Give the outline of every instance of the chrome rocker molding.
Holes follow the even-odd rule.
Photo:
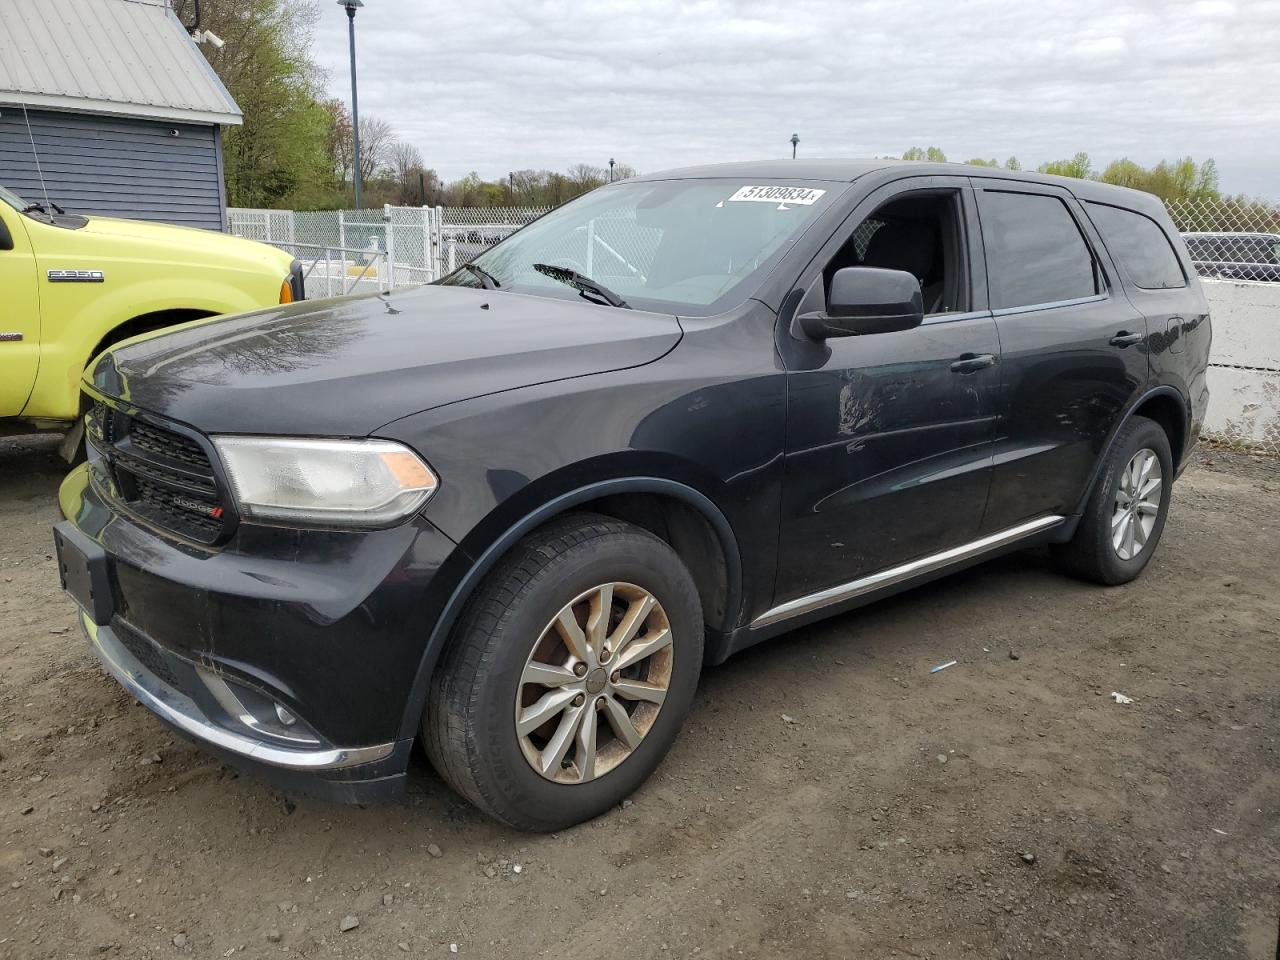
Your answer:
[[[218,748],[258,762],[289,769],[310,771],[340,769],[381,760],[391,755],[396,744],[388,743],[355,748],[289,749],[278,748],[226,730],[212,723],[189,698],[159,682],[137,662],[109,627],[95,625],[82,614],[82,625],[96,653],[106,668],[125,689],[143,705],[183,733]]]
[[[805,614],[957,564],[1061,524],[1065,518],[1058,515],[1050,515],[1035,519],[954,548],[881,571],[872,575],[783,603],[765,612],[752,621],[751,628],[755,629]]]

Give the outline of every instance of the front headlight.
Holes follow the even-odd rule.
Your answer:
[[[295,525],[358,527],[385,527],[417,512],[439,483],[427,465],[411,449],[389,440],[336,440],[225,436],[212,439],[221,456],[242,517],[249,520],[283,522]]]

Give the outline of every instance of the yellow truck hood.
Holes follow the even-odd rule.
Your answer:
[[[206,263],[209,258],[234,260],[246,265],[276,266],[282,276],[286,275],[293,257],[284,251],[253,241],[209,230],[144,221],[95,216],[89,216],[85,226],[73,232],[92,242],[124,241],[151,248],[155,252],[166,251],[166,260],[180,259]]]

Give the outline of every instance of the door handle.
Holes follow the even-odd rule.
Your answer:
[[[970,354],[964,354],[950,365],[950,371],[960,374],[974,373],[994,365],[996,361],[995,355],[989,354],[980,355]]]
[[[1109,344],[1116,347],[1123,348],[1142,342],[1145,338],[1145,334],[1139,333],[1129,333],[1123,330],[1109,340]]]

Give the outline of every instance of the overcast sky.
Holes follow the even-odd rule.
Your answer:
[[[447,180],[474,170],[489,179],[523,167],[563,170],[576,161],[604,165],[611,156],[646,172],[690,163],[789,156],[793,131],[805,157],[895,156],[911,145],[938,145],[954,160],[1015,155],[1028,167],[1085,149],[1098,167],[1121,155],[1146,163],[1182,155],[1217,159],[1224,190],[1280,198],[1280,0],[1164,0],[790,0],[598,2],[367,0],[356,21],[361,110],[387,120]],[[333,94],[350,103],[345,14],[333,0],[321,0],[314,47]]]

